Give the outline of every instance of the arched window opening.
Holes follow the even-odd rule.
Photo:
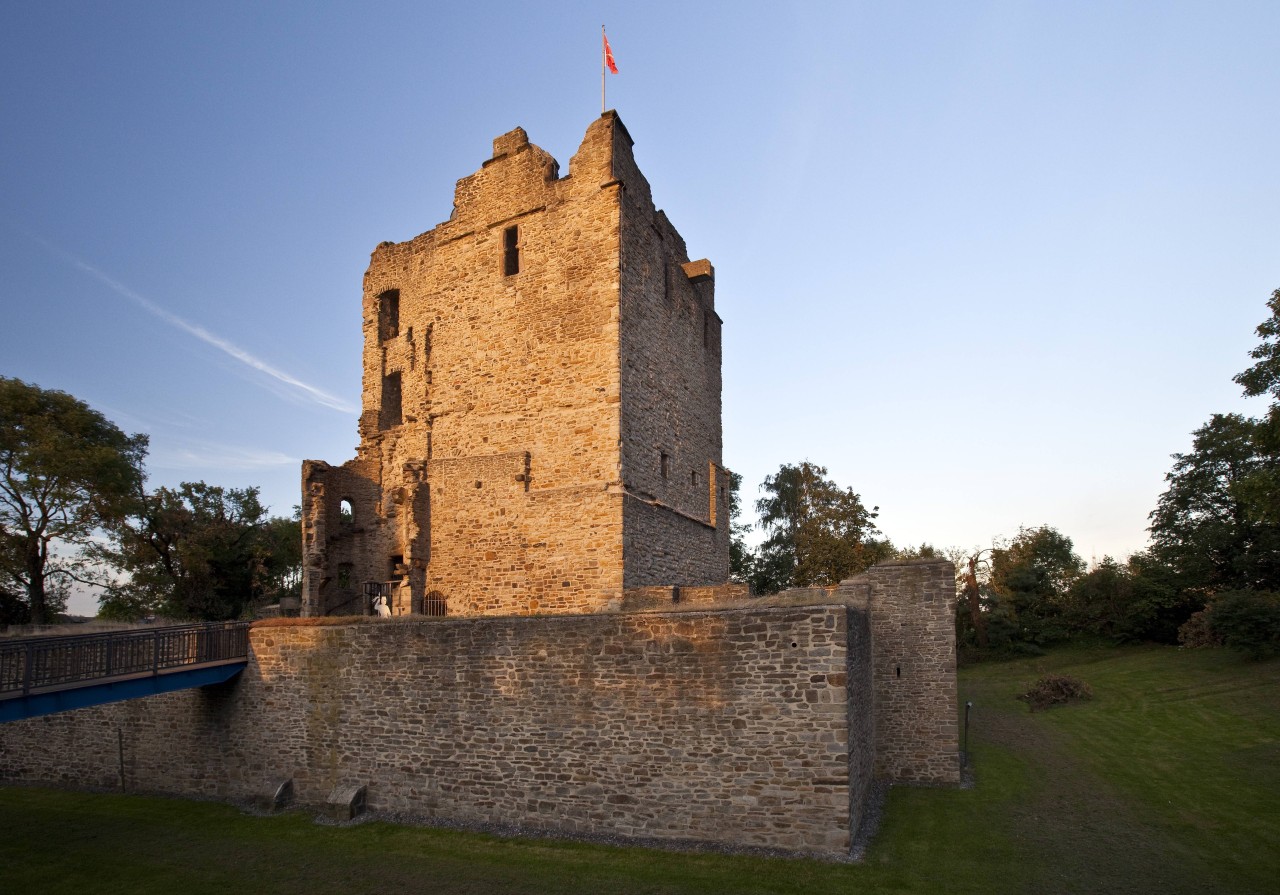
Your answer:
[[[345,498],[340,501],[339,508],[339,522],[343,525],[350,525],[354,523],[355,519],[354,509],[351,501]]]

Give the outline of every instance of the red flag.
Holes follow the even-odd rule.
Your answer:
[[[602,30],[603,44],[604,60],[610,72],[616,74],[619,72],[610,46],[606,36]]]

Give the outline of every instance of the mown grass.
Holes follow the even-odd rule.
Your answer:
[[[1280,746],[1280,661],[1249,665],[1228,654],[1139,649],[1061,651],[1042,659],[983,666],[962,672],[962,697],[977,703],[970,740],[977,785],[971,789],[892,789],[879,833],[861,864],[684,853],[545,840],[521,840],[376,823],[339,828],[316,825],[303,814],[253,818],[221,804],[16,787],[0,788],[0,879],[6,892],[350,893],[407,890],[473,893],[924,892],[1271,892],[1280,877],[1277,750]],[[1031,715],[1014,697],[1044,670],[1087,679],[1095,700]]]
[[[1280,892],[1280,660],[1253,663],[1225,650],[1178,651],[1164,647],[1061,650],[1039,659],[976,668],[964,675],[966,691],[1001,708],[1044,673],[1068,674],[1086,681],[1095,693],[1092,700],[1035,714],[1035,724],[1062,744],[1071,758],[1120,796],[1134,823],[1173,855],[1184,883],[1199,873],[1212,892]]]

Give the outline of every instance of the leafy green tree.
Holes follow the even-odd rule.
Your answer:
[[[1130,588],[1130,601],[1115,634],[1123,640],[1177,644],[1180,627],[1195,613],[1204,607],[1202,594],[1179,588],[1177,572],[1148,551],[1131,554],[1125,566]]]
[[[0,376],[0,586],[21,600],[31,623],[46,623],[64,605],[70,582],[86,577],[80,554],[98,530],[117,524],[130,510],[141,485],[148,437],[138,434],[128,436],[96,410],[68,394]]]
[[[1119,641],[1129,639],[1131,615],[1137,601],[1133,577],[1128,567],[1106,555],[1097,566],[1075,580],[1070,587],[1068,603],[1070,610],[1068,621],[1074,632],[1091,634]]]
[[[1256,362],[1251,367],[1234,377],[1234,381],[1243,387],[1246,395],[1253,396],[1271,395],[1276,402],[1280,402],[1280,289],[1275,289],[1267,303],[1271,315],[1255,329],[1262,343],[1250,351],[1250,355]]]
[[[1242,652],[1254,659],[1261,659],[1280,653],[1280,594],[1260,591],[1231,591],[1219,595],[1212,605],[1212,611],[1209,615],[1209,625],[1213,633],[1227,646]]]
[[[1050,526],[1045,525],[1034,528],[1020,528],[1019,533],[1008,543],[993,549],[989,583],[997,604],[987,620],[992,646],[1009,646],[1016,642],[1044,645],[1064,639],[1071,634],[1070,587],[1086,568],[1083,560],[1075,553],[1071,539]]]
[[[1264,478],[1272,473],[1267,458],[1257,452],[1258,422],[1238,414],[1215,415],[1194,433],[1191,453],[1174,455],[1174,466],[1166,476],[1167,486],[1149,520],[1154,557],[1178,573],[1177,589],[1207,594],[1224,589],[1280,590],[1280,524],[1271,521],[1258,501],[1260,472]]]
[[[1272,293],[1267,305],[1272,314],[1255,329],[1262,342],[1249,353],[1256,363],[1235,377],[1234,381],[1243,387],[1246,396],[1255,397],[1270,395],[1272,402],[1265,417],[1256,421],[1252,435],[1258,462],[1258,466],[1239,483],[1238,492],[1248,506],[1251,518],[1256,522],[1280,526],[1280,288]]]
[[[148,614],[211,620],[235,619],[254,605],[277,599],[296,587],[301,563],[300,528],[297,519],[269,519],[259,499],[257,488],[227,489],[202,482],[187,482],[174,489],[163,487],[141,497],[138,513],[114,530],[113,544],[100,552],[103,559],[126,572],[128,577],[112,586],[101,599],[101,614],[106,617],[133,618]]]
[[[783,464],[777,473],[766,477],[760,489],[766,493],[756,504],[761,524],[768,533],[756,560],[752,583],[757,593],[775,592],[789,586],[833,585],[893,555],[892,544],[875,536],[880,534],[874,524],[879,507],[868,510],[852,488],[841,488],[827,478],[827,468],[806,461],[794,466]]]
[[[302,574],[302,539],[300,506],[295,506],[291,517],[272,517],[266,520],[261,533],[263,601],[270,603],[278,602],[285,597],[300,598]]]
[[[754,558],[753,554],[745,541],[745,535],[753,526],[741,521],[741,499],[740,492],[742,481],[741,474],[730,472],[730,489],[729,493],[730,517],[730,580],[742,583],[750,580]]]

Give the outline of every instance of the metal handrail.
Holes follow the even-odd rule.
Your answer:
[[[138,630],[20,639],[0,644],[0,697],[26,695],[37,690],[85,685],[103,679],[139,675],[158,675],[168,670],[201,664],[248,659],[249,621],[189,625],[165,626]]]

